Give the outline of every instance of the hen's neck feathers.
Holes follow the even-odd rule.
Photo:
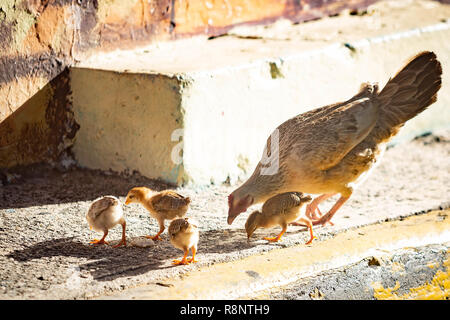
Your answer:
[[[280,191],[283,187],[284,181],[282,174],[281,175],[282,170],[278,170],[277,174],[269,175],[265,175],[260,173],[261,169],[261,163],[258,163],[257,167],[252,175],[243,185],[238,188],[235,192],[237,194],[238,198],[242,199],[249,195],[253,198],[253,204],[261,203],[265,201],[276,194],[280,193]]]

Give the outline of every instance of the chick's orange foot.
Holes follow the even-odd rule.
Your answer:
[[[276,242],[280,241],[280,237],[276,236],[278,237],[264,237],[263,239],[268,241],[271,242]]]
[[[188,259],[184,258],[181,260],[174,259],[173,261],[173,265],[187,265],[191,262]]]
[[[307,245],[308,245],[312,243],[314,239],[317,239],[317,237],[313,236],[304,244]]]
[[[157,240],[161,241],[163,240],[158,233],[157,235],[153,236],[144,236],[148,239],[150,239],[155,241]]]
[[[106,244],[108,245],[109,243],[103,239],[94,239],[88,243],[96,245]]]

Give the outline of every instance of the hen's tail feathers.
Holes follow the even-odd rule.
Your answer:
[[[442,68],[440,63],[433,52],[421,52],[410,60],[410,62],[393,77],[387,83],[378,96],[381,106],[381,111],[377,127],[377,135],[379,139],[384,140],[389,138],[397,133],[404,123],[426,109],[430,105],[436,101],[437,97],[437,93],[441,86],[441,80]]]

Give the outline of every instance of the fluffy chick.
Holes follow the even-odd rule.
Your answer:
[[[309,196],[303,196],[303,194],[299,192],[287,192],[275,196],[266,201],[263,206],[261,211],[255,211],[250,214],[246,222],[245,228],[249,239],[256,229],[261,228],[270,228],[278,225],[282,227],[282,231],[275,237],[265,237],[264,239],[270,242],[277,242],[285,232],[289,223],[296,221],[302,222],[307,226],[310,231],[310,240],[305,244],[310,244],[314,238],[312,230],[312,222],[308,219],[304,218],[300,218],[300,209],[302,205],[311,201],[313,199]]]
[[[125,203],[127,205],[131,203],[139,203],[145,207],[149,211],[150,215],[158,221],[160,229],[158,233],[154,236],[145,236],[148,238],[155,240],[163,240],[158,236],[165,230],[164,221],[167,220],[172,220],[176,218],[183,218],[187,212],[190,202],[190,197],[185,197],[171,190],[166,190],[159,192],[155,192],[147,187],[134,187],[128,192]]]
[[[95,239],[89,243],[94,244],[108,244],[105,240],[109,230],[118,224],[122,224],[122,239],[115,247],[122,245],[126,246],[126,223],[123,212],[122,205],[119,199],[113,196],[105,196],[95,199],[90,206],[86,214],[86,218],[91,230],[104,233],[103,237],[99,240]]]
[[[191,218],[179,218],[181,219],[176,219],[171,222],[168,230],[171,242],[173,246],[183,251],[185,256],[180,260],[173,260],[173,264],[176,265],[194,263],[198,261],[195,258],[199,237],[198,223]],[[192,258],[187,260],[187,255],[189,254],[189,248],[192,252]]]

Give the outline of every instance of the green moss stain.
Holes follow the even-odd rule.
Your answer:
[[[30,28],[34,25],[36,21],[36,17],[30,11],[23,9],[19,4],[23,1],[9,0],[3,0],[0,5],[0,11],[4,17],[2,23],[11,23],[12,27],[12,35],[11,33],[12,42],[10,45],[11,50],[14,52],[14,50],[23,50],[23,42],[29,32]]]
[[[281,78],[284,78],[284,75],[282,74],[280,69],[276,62],[271,62],[269,63],[270,67],[270,71],[271,77],[273,79]]]

